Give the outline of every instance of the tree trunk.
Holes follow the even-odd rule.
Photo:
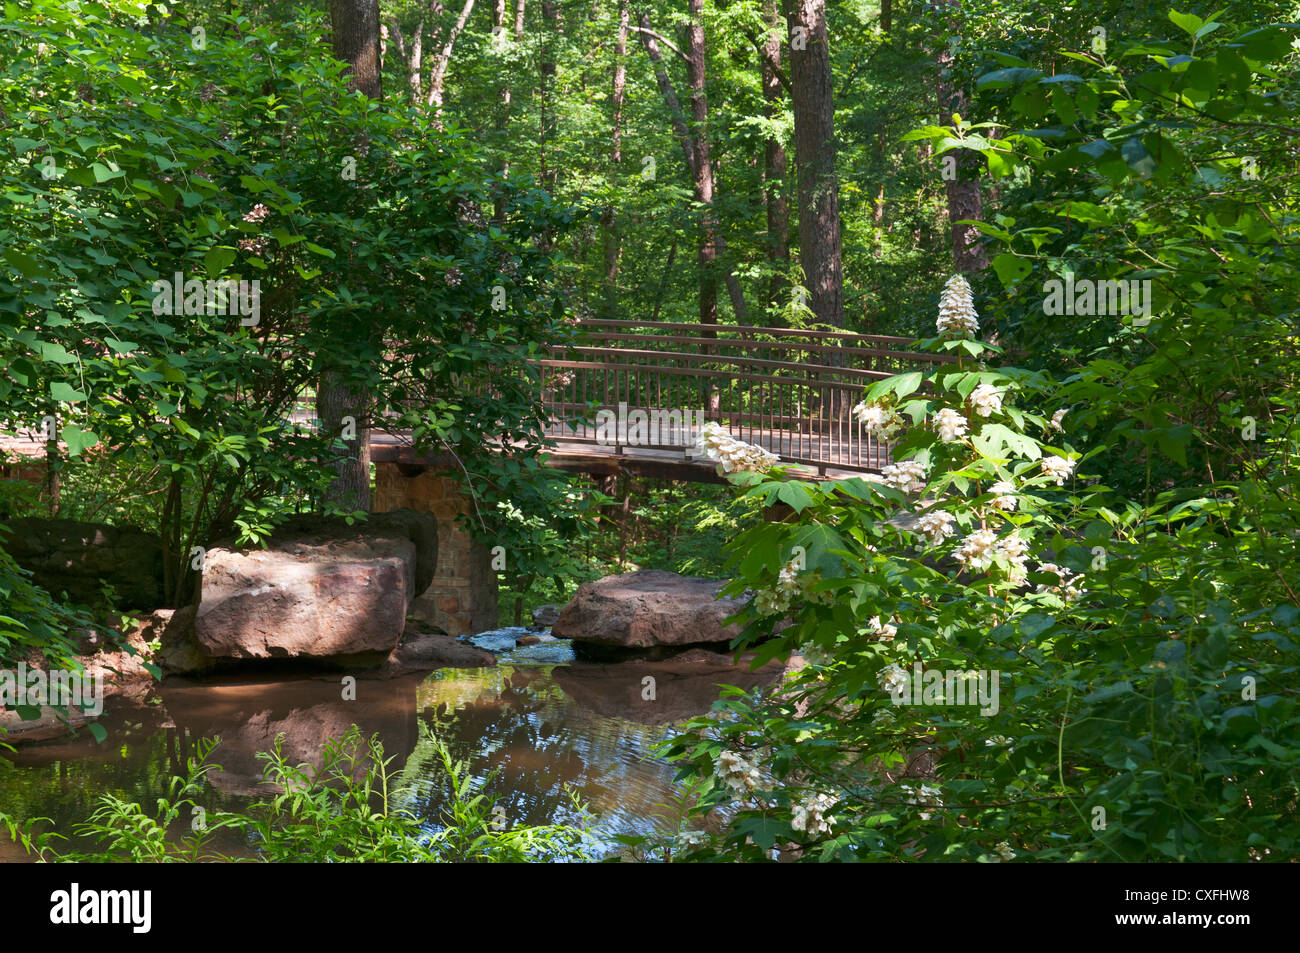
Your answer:
[[[783,143],[774,137],[766,140],[763,175],[765,196],[767,235],[767,260],[773,271],[768,284],[766,304],[769,314],[780,310],[782,297],[789,285],[783,273],[789,266],[789,208],[785,190],[787,159]],[[774,119],[781,113],[783,96],[780,79],[780,62],[782,27],[777,0],[764,0],[763,12],[768,28],[761,59],[765,118]],[[768,318],[775,324],[782,324],[778,319]]]
[[[717,279],[716,262],[718,254],[717,227],[713,202],[715,181],[707,132],[708,107],[705,91],[705,71],[706,51],[702,20],[704,0],[689,0],[689,21],[685,27],[686,65],[694,130],[694,145],[695,165],[692,171],[694,198],[701,207],[697,249],[699,304],[699,321],[702,326],[701,337],[717,338],[713,328],[717,323]],[[720,406],[720,393],[710,379],[704,378],[703,398],[710,413],[716,414]],[[712,353],[714,349],[706,344],[703,349],[704,354]]]
[[[620,0],[618,29],[616,41],[612,92],[611,145],[611,178],[615,185],[621,184],[620,172],[621,162],[622,113],[625,93],[627,40],[629,29],[629,9],[628,0]],[[601,222],[604,235],[604,280],[605,295],[604,310],[609,317],[617,310],[617,279],[621,249],[621,241],[617,226],[614,207],[608,204],[603,211]]]
[[[949,153],[956,158],[955,176],[945,178],[954,266],[958,272],[972,273],[984,270],[989,264],[980,233],[974,226],[956,224],[962,220],[980,220],[984,212],[979,177],[984,167],[983,155],[973,150],[959,149]],[[967,119],[968,103],[965,90],[957,86],[951,79],[952,58],[945,38],[941,37],[937,62],[939,73],[937,85],[940,125],[953,124],[953,113]],[[942,0],[948,11],[948,32],[953,34],[958,28],[962,0]]]
[[[350,87],[373,99],[382,99],[379,30],[379,13],[378,0],[330,0],[332,46],[334,55],[349,64]]]
[[[499,129],[504,139],[511,115],[512,90],[508,77],[503,84],[502,93],[502,109]],[[526,0],[515,0],[513,31],[515,43],[519,44],[522,40],[524,28]],[[506,0],[497,0],[497,8],[494,15],[494,27],[500,27],[502,31],[496,35],[504,35]],[[505,216],[504,199],[499,190],[494,205],[494,217],[497,222],[504,222]],[[503,180],[509,176],[509,160],[503,160],[501,168],[501,176]]]
[[[820,323],[843,327],[843,284],[834,121],[833,91],[824,0],[784,0],[786,16],[791,33],[790,72],[795,127],[800,256],[810,307]]]
[[[559,17],[556,0],[542,0],[543,36],[541,46],[540,71],[540,146],[539,181],[543,189],[553,195],[559,172],[551,165],[548,153],[548,145],[555,134],[556,124],[553,104],[549,101],[554,94],[553,88],[556,74],[555,54],[551,39],[559,32]]]
[[[462,31],[473,9],[475,0],[466,0],[455,24],[449,32],[445,42],[439,51],[430,70],[430,87],[427,100],[427,106],[433,109],[436,116],[441,116],[444,100],[444,91],[446,75],[455,43]]]
[[[317,416],[325,433],[343,438],[347,449],[335,465],[337,475],[326,490],[325,498],[327,502],[337,503],[347,509],[370,511],[370,487],[369,483],[370,451],[369,431],[365,428],[368,400],[366,394],[357,392],[340,382],[339,373],[327,367],[321,374],[316,401]],[[347,433],[355,434],[349,440]]]
[[[655,70],[657,84],[668,108],[673,129],[683,152],[697,201],[700,195],[699,150],[701,141],[688,130],[682,110],[663,61],[656,33],[651,29],[648,17],[644,12],[638,12],[638,30],[643,44]],[[745,323],[747,316],[747,310],[739,283],[732,270],[727,269],[726,284],[738,322]],[[725,255],[725,243],[714,226],[713,230],[714,260],[720,255]],[[715,178],[710,161],[707,193],[711,196],[715,188]],[[705,323],[716,323],[716,276],[713,281],[714,321]],[[712,221],[712,206],[706,210],[709,214],[708,221]],[[713,332],[706,330],[703,336],[711,336]],[[699,41],[703,42],[702,24]],[[703,108],[707,116],[707,101]]]
[[[420,19],[414,35],[408,43],[401,29],[397,18],[393,17],[386,26],[380,29],[385,29],[396,47],[398,55],[406,70],[412,103],[419,104],[422,100],[422,74],[424,21]],[[383,50],[383,58],[387,58],[386,46]]]
[[[703,325],[715,325],[717,321],[717,277],[715,264],[717,256],[717,229],[713,204],[714,176],[707,133],[708,110],[705,89],[705,42],[702,22],[703,0],[689,0],[690,21],[686,27],[686,62],[694,136],[695,165],[692,171],[694,196],[701,207],[701,219],[698,237],[699,322]],[[713,336],[713,332],[705,331],[704,336]]]
[[[325,498],[348,509],[370,511],[369,480],[370,450],[368,431],[365,427],[368,415],[368,400],[365,394],[355,393],[342,382],[337,368],[325,367],[321,369],[316,399],[317,416],[325,433],[342,437],[345,427],[345,417],[352,417],[354,429],[352,439],[346,440],[347,451],[335,464],[336,476],[326,490]],[[382,95],[379,32],[379,0],[330,0],[331,34],[334,55],[349,64],[350,85],[370,98],[380,99]]]

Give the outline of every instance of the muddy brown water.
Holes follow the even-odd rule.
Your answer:
[[[485,792],[497,798],[508,824],[578,823],[591,833],[601,851],[615,849],[614,835],[677,831],[681,820],[680,790],[673,780],[674,769],[654,752],[655,744],[671,736],[683,719],[708,711],[723,685],[772,685],[780,668],[753,673],[746,667],[721,666],[713,661],[554,665],[502,664],[491,668],[442,670],[390,680],[357,680],[355,700],[344,700],[340,676],[318,675],[269,679],[247,676],[198,683],[171,678],[160,686],[152,705],[108,712],[100,719],[109,736],[99,744],[83,729],[79,736],[0,751],[0,811],[16,818],[49,817],[47,828],[70,838],[60,846],[93,852],[96,842],[74,832],[108,793],[139,803],[149,812],[202,738],[221,738],[209,761],[217,766],[198,801],[210,812],[240,809],[267,792],[259,752],[269,750],[280,735],[287,760],[319,765],[321,745],[357,724],[366,735],[377,734],[412,792],[406,805],[433,828],[440,824],[447,797],[445,772],[425,730],[444,740]],[[236,855],[249,855],[248,845],[226,838],[212,846]],[[15,844],[2,843],[0,862],[24,859]],[[571,792],[588,805],[586,817],[574,813]]]

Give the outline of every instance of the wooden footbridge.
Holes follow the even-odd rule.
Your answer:
[[[605,476],[623,474],[717,483],[714,463],[695,454],[695,434],[707,423],[716,423],[737,439],[761,446],[814,479],[878,472],[889,460],[889,448],[865,430],[851,412],[867,385],[891,375],[944,361],[946,357],[911,351],[908,338],[815,330],[593,319],[577,322],[575,343],[555,346],[540,364],[543,403],[549,419],[547,463],[554,468]],[[434,468],[456,465],[452,457],[415,451],[409,432],[386,432],[379,420],[370,432],[371,461]],[[0,437],[0,449],[19,458],[44,458],[46,446],[36,433]],[[307,425],[315,415],[309,401],[301,402],[293,422]]]
[[[578,322],[579,344],[556,346],[541,364],[544,404],[550,419],[548,466],[605,476],[619,473],[702,482],[718,482],[714,463],[694,454],[695,434],[706,422],[719,424],[736,439],[761,446],[816,479],[878,472],[889,460],[889,448],[864,430],[851,412],[867,385],[894,374],[944,361],[943,357],[909,350],[910,338],[798,329],[591,319]],[[415,455],[404,435],[372,432],[371,458],[376,462],[434,465],[447,461]]]

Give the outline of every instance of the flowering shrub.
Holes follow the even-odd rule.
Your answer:
[[[731,593],[755,589],[738,645],[756,648],[756,665],[800,651],[806,664],[767,694],[729,693],[666,748],[696,787],[700,814],[723,808],[729,820],[720,835],[674,842],[673,859],[766,859],[777,855],[809,860],[1243,860],[1289,858],[1300,843],[1296,774],[1298,713],[1291,677],[1300,659],[1300,616],[1286,578],[1300,552],[1294,534],[1256,536],[1243,501],[1154,494],[1145,505],[1121,499],[1085,471],[1091,455],[1072,446],[1062,411],[1052,412],[1056,388],[1044,375],[984,365],[993,348],[968,337],[976,318],[963,282],[948,282],[936,337],[920,345],[959,358],[930,372],[899,375],[871,386],[860,405],[911,421],[879,483],[859,478],[816,484],[751,473],[731,477],[746,497],[789,502],[797,519],[748,528],[730,546]],[[998,703],[981,707],[967,700],[966,683],[980,672],[997,673]]]
[[[718,474],[752,471],[759,472],[769,470],[779,462],[779,458],[764,448],[735,439],[720,424],[708,423],[701,430],[697,437],[695,449],[697,453],[711,460],[717,461]]]

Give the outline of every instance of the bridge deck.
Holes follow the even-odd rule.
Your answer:
[[[950,355],[917,353],[909,339],[838,331],[587,319],[573,322],[573,339],[550,346],[549,354],[533,362],[544,414],[551,420],[546,436],[555,442],[547,457],[555,468],[606,475],[621,472],[705,482],[719,481],[712,462],[693,458],[694,431],[707,420],[721,425],[737,440],[761,446],[812,479],[822,479],[876,473],[889,462],[889,449],[859,423],[850,410],[868,386],[897,372],[954,361]],[[408,434],[371,430],[372,460],[418,466],[456,466],[454,458],[436,453],[416,456]],[[0,456],[45,457],[45,445],[35,433],[7,439],[0,433]],[[287,422],[310,426],[314,416],[307,393]],[[659,428],[672,417],[688,419],[684,430],[663,438],[645,427]],[[492,381],[467,383],[467,396],[492,390]]]

